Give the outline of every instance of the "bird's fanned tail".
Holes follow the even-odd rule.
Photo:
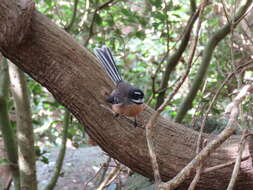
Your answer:
[[[104,67],[110,77],[115,84],[119,84],[118,83],[123,80],[122,79],[120,75],[116,66],[116,64],[113,57],[111,52],[110,49],[105,46],[102,46],[102,48],[96,48],[94,51],[95,55],[96,55],[100,62]]]

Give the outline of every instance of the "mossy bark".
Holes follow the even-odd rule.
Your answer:
[[[0,129],[2,132],[4,143],[5,148],[7,153],[8,159],[10,162],[10,167],[12,174],[14,182],[15,190],[19,190],[20,188],[19,172],[18,165],[18,158],[16,141],[15,136],[10,123],[8,112],[8,108],[7,104],[8,104],[9,83],[9,78],[7,60],[8,59],[4,58],[2,63],[0,63]]]

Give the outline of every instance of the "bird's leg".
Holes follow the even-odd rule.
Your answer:
[[[116,118],[120,116],[120,114],[119,113],[115,113],[114,111],[113,116],[115,118]]]
[[[142,125],[142,123],[138,123],[137,121],[137,117],[134,117],[134,127],[137,128],[135,127],[144,128]]]
[[[134,117],[134,126],[135,128],[139,126],[138,125],[136,117]]]

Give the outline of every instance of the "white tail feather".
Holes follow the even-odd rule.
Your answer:
[[[120,75],[116,66],[116,64],[113,57],[111,52],[110,49],[105,46],[102,46],[102,48],[96,48],[94,51],[95,55],[96,55],[100,62],[104,67],[110,77],[115,84],[116,84],[123,80],[122,79]]]

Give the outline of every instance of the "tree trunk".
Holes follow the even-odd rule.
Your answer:
[[[68,108],[79,120],[86,128],[87,132],[101,147],[106,152],[112,157],[118,160],[132,169],[148,177],[153,177],[152,169],[146,143],[145,130],[141,128],[134,128],[131,122],[125,118],[118,117],[114,119],[111,113],[101,106],[106,104],[101,93],[103,87],[109,90],[113,87],[111,81],[106,75],[103,69],[91,53],[73,40],[73,38],[54,24],[47,18],[38,12],[34,10],[31,16],[31,22],[19,22],[11,21],[20,24],[24,24],[30,23],[30,27],[22,26],[18,28],[28,28],[28,30],[21,30],[26,32],[23,39],[19,41],[14,41],[8,38],[12,36],[20,35],[16,29],[9,29],[18,26],[9,24],[6,17],[11,11],[5,5],[9,2],[14,3],[14,0],[0,0],[0,31],[3,31],[0,37],[0,51],[14,63],[33,78],[47,88],[55,97],[60,102]],[[156,126],[155,142],[158,160],[162,179],[167,180],[171,178],[183,168],[195,155],[196,144],[198,133],[179,124],[169,121],[160,116]],[[216,189],[221,190],[225,189],[229,181],[233,166],[227,168],[201,175],[200,181],[196,189],[207,190],[211,190]],[[236,147],[239,138],[233,137],[214,153],[210,155],[210,157],[204,164],[205,167],[220,164],[229,161],[234,160],[237,154]],[[243,162],[242,165],[236,188],[238,190],[251,190],[253,187],[253,172],[250,159]],[[138,119],[145,124],[153,112],[152,109],[146,106],[144,111]],[[177,189],[185,190],[191,179],[192,179],[191,177]],[[10,31],[16,35],[6,34],[5,31]],[[210,136],[204,135],[205,138],[211,139],[215,136]],[[249,155],[248,149],[244,151],[244,155]],[[19,15],[19,11],[10,13]],[[16,19],[20,19],[17,15]]]

